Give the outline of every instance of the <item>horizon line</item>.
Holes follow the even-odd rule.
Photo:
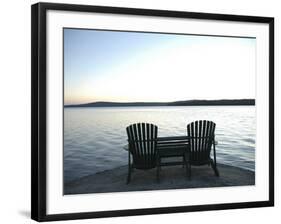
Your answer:
[[[195,99],[185,100],[167,101],[93,101],[84,103],[70,104],[64,104],[64,106],[75,106],[92,104],[103,103],[122,104],[139,104],[143,103],[148,104],[163,104],[176,103],[191,102],[195,101],[199,102],[206,101],[241,101],[245,100],[250,101],[255,101],[255,98],[241,98],[239,99]]]

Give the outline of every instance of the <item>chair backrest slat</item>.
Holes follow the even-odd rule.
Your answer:
[[[137,137],[139,141],[139,147],[138,149],[140,158],[141,156],[142,158],[144,154],[143,149],[142,134],[141,128],[141,124],[139,122],[137,125],[137,133],[138,131]]]
[[[148,154],[151,154],[151,151],[150,142],[148,141],[145,142],[146,146],[146,149]],[[145,126],[144,124],[145,131],[147,136],[150,136],[150,126],[148,125]],[[148,155],[147,159],[147,163],[151,163],[151,159]]]
[[[200,120],[191,123],[187,125],[187,136],[190,137],[190,149],[191,151],[190,160],[195,162],[206,161],[210,158],[210,155],[212,143],[214,139],[215,129],[216,124],[214,122],[210,121],[202,120],[204,121]]]
[[[202,130],[201,128],[202,132],[202,137],[204,137],[200,140],[202,140],[201,143],[201,148],[204,148],[205,146],[205,141],[206,143],[204,136],[206,136],[206,131],[205,133],[206,125],[206,121],[204,120],[205,121],[201,121],[202,125]],[[203,153],[203,157],[205,157],[206,156],[204,150]]]
[[[209,141],[208,136],[210,135],[209,130],[210,130],[209,128],[211,124],[210,122],[206,121],[202,122],[204,123],[205,129],[204,134],[205,138],[204,139],[204,143],[202,147],[205,149],[208,149],[208,145]],[[209,154],[208,150],[205,150],[204,153],[204,158],[206,158],[210,155]]]
[[[147,141],[143,141],[142,144],[142,149],[144,150],[142,150],[145,163],[147,164],[148,162],[148,156],[147,156],[149,153],[146,147],[146,145]],[[146,130],[145,123],[142,123],[141,126],[141,133],[140,135],[142,136],[142,140],[146,140]]]
[[[202,160],[204,154],[204,150],[202,148],[202,144],[201,146],[202,138],[200,137],[203,137],[202,128],[202,121],[197,122],[199,123],[198,128],[198,138],[199,136],[198,141],[198,159],[201,160]]]
[[[143,169],[147,169],[152,168],[156,166],[156,149],[158,129],[156,125],[151,124],[147,123],[136,123],[138,124],[133,124],[129,126],[126,128],[128,137],[129,145],[129,149],[133,157],[133,163],[136,168]]]
[[[194,148],[196,160],[199,160],[198,149],[198,137],[197,139],[198,135],[198,122],[195,122],[194,131],[194,137],[196,137],[195,140],[195,150]]]

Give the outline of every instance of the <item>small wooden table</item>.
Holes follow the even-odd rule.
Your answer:
[[[158,182],[159,180],[161,166],[169,166],[182,165],[186,167],[186,172],[189,178],[190,176],[190,167],[189,160],[190,150],[189,137],[187,136],[173,136],[169,137],[158,137],[157,140],[156,155],[157,177]],[[179,161],[162,161],[162,159],[169,158],[173,158],[172,157],[176,158],[180,158],[183,160]],[[129,150],[129,146],[126,144],[123,148],[127,151]]]
[[[189,152],[190,152],[189,136],[173,136],[171,137],[158,137],[157,140],[157,146],[156,150],[157,160],[157,179],[159,182],[159,178],[161,166],[167,166],[182,165],[186,167],[186,172],[190,178]],[[177,158],[179,157],[183,160],[177,161],[162,161],[162,159],[167,158],[172,158],[172,157]]]

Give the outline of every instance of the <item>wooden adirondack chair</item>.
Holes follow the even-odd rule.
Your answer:
[[[189,164],[189,172],[191,169],[191,165],[197,166],[202,165],[211,165],[214,171],[216,176],[220,176],[217,167],[216,160],[215,137],[215,129],[216,125],[214,122],[210,121],[202,120],[204,121],[200,120],[191,123],[187,125],[187,136],[190,137],[190,152],[188,164]],[[210,155],[212,146],[213,146],[213,160]]]
[[[156,151],[157,139],[158,127],[155,125],[147,123],[136,123],[138,124],[133,124],[127,127],[126,129],[128,137],[129,148],[128,149],[128,170],[127,185],[130,181],[131,177],[131,173],[134,168],[144,170],[151,169],[156,167]],[[132,155],[132,161],[130,160]]]

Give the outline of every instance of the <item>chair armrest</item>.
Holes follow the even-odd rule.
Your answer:
[[[129,150],[129,145],[127,144],[123,146],[123,149],[127,151]]]

